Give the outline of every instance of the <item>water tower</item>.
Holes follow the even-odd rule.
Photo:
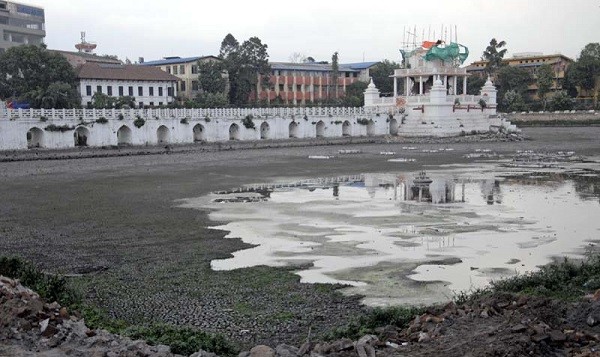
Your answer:
[[[94,43],[90,43],[85,40],[86,35],[85,31],[81,31],[81,42],[75,45],[75,48],[81,53],[86,53],[90,54],[94,52],[92,51],[98,46]]]

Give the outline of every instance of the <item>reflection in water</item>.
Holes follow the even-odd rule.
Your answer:
[[[575,253],[599,236],[600,224],[593,217],[600,217],[600,179],[596,171],[576,171],[561,173],[528,172],[519,174],[471,173],[458,171],[382,174],[370,174],[300,181],[286,184],[266,185],[253,185],[190,200],[185,206],[212,210],[210,217],[217,222],[230,222],[214,228],[230,231],[226,238],[239,238],[255,247],[235,252],[231,258],[214,260],[211,265],[216,270],[234,269],[258,265],[280,266],[314,264],[297,272],[304,282],[344,283],[354,286],[346,292],[366,295],[365,302],[375,304],[442,301],[451,297],[451,290],[464,290],[485,285],[490,279],[530,271],[550,261],[551,257]],[[427,283],[427,292],[424,297],[423,283]]]

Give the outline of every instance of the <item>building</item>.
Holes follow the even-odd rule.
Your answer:
[[[79,84],[78,89],[82,99],[82,106],[89,106],[92,102],[92,98],[95,93],[102,93],[113,97],[132,96],[139,107],[150,107],[166,105],[173,102],[177,94],[177,84],[178,78],[153,67],[133,65],[87,62],[76,69]]]
[[[109,56],[99,56],[93,53],[79,52],[59,50],[48,50],[61,55],[67,59],[71,66],[75,68],[89,62],[95,63],[114,64],[123,64],[122,61],[117,58]]]
[[[339,70],[337,94],[333,84],[333,70],[331,64],[317,63],[298,63],[270,62],[272,71],[269,80],[269,89],[259,89],[259,99],[271,101],[279,98],[284,104],[302,105],[323,100],[343,97],[347,86],[358,81],[369,82],[369,70],[379,62],[369,62],[346,64],[339,64]]]
[[[199,80],[198,61],[221,61],[220,58],[213,56],[198,56],[196,57],[188,57],[184,58],[178,57],[166,57],[161,60],[150,61],[146,62],[140,61],[142,66],[150,66],[158,68],[165,72],[178,78],[177,89],[180,97],[189,99],[194,98],[199,92]]]
[[[554,79],[551,91],[559,91],[563,89],[562,85],[567,67],[574,61],[570,58],[561,54],[545,55],[541,53],[533,52],[514,54],[512,58],[504,59],[502,62],[510,66],[522,68],[526,70],[536,79],[537,70],[541,65],[546,64],[550,65],[554,72]],[[487,61],[480,60],[472,63],[466,67],[467,72],[474,75],[485,76],[485,69]],[[529,92],[533,97],[537,97],[537,85],[534,81],[529,87]]]
[[[2,36],[0,38],[0,53],[11,47],[22,45],[42,45],[46,34],[45,29],[45,18],[44,9],[27,5],[6,1],[0,0],[0,32]]]

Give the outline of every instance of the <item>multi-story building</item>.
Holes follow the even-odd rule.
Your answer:
[[[574,60],[561,54],[544,55],[536,52],[528,52],[526,53],[515,53],[512,58],[504,59],[503,62],[510,66],[522,68],[531,73],[534,78],[536,78],[537,69],[543,64],[547,64],[551,66],[554,72],[554,79],[551,91],[561,91],[566,69]],[[467,72],[471,74],[485,76],[485,69],[487,61],[480,60],[472,63],[466,67]],[[537,85],[534,81],[528,88],[530,95],[537,96]]]
[[[150,66],[159,68],[163,71],[176,77],[179,79],[177,84],[179,96],[190,99],[195,97],[199,92],[199,81],[198,62],[211,61],[221,61],[220,58],[213,56],[200,56],[196,57],[189,57],[185,58],[177,57],[165,57],[164,59],[139,63],[143,66]]]
[[[339,64],[337,90],[334,85],[332,64],[319,63],[295,63],[271,62],[271,73],[268,90],[259,88],[259,99],[272,101],[280,98],[285,104],[304,104],[321,100],[343,97],[347,86],[358,81],[369,82],[369,70],[379,62],[369,62],[345,64]]]
[[[0,53],[11,47],[22,45],[41,45],[46,34],[45,29],[45,16],[43,8],[31,6],[13,2],[0,0]]]
[[[175,101],[178,78],[156,68],[147,66],[87,62],[77,68],[78,89],[82,99],[82,106],[89,106],[92,102],[92,98],[95,93],[102,93],[114,97],[130,96],[135,98],[135,102],[142,108],[148,106],[152,107],[166,105]]]

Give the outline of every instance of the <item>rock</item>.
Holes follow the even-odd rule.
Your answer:
[[[596,312],[593,313],[587,316],[586,323],[591,327],[598,325],[600,322],[600,317],[598,313]]]
[[[566,335],[562,332],[557,330],[553,330],[549,332],[550,339],[554,342],[562,342],[566,341]]]
[[[58,331],[58,330],[55,326],[51,325],[48,325],[44,330],[42,333],[42,336],[47,337],[47,338],[55,335]]]
[[[312,349],[313,345],[311,342],[305,342],[300,348],[297,355],[302,356],[306,354]]]
[[[252,348],[249,355],[251,357],[275,357],[275,351],[271,348],[267,346],[263,345],[259,345]]]
[[[205,350],[199,350],[199,351],[191,355],[190,357],[218,357],[216,354],[204,351]],[[250,355],[249,352],[243,352],[238,355],[240,356],[243,354],[247,354],[244,356],[248,356]],[[167,346],[163,346],[168,348],[168,351],[164,354],[169,354],[170,352],[170,348]],[[159,347],[161,346],[160,344]]]
[[[277,356],[280,357],[297,357],[299,349],[293,346],[288,345],[284,344],[281,344],[276,347],[275,351]]]
[[[547,334],[536,334],[532,336],[531,337],[531,341],[537,343],[538,343],[545,340],[550,338],[551,337]]]
[[[242,352],[241,351],[238,355],[238,357],[248,357],[250,356],[250,352],[246,351]]]
[[[425,343],[430,341],[431,339],[430,335],[428,333],[424,332],[420,332],[419,335],[418,342],[421,343]]]
[[[518,325],[514,325],[511,329],[511,332],[515,333],[519,333],[523,332],[527,330],[527,326],[526,326],[522,324],[516,324]]]
[[[339,352],[353,349],[354,347],[354,342],[351,340],[347,338],[333,342],[331,345],[331,350],[335,352]]]
[[[61,307],[63,308],[60,308],[59,312],[59,316],[64,319],[68,318],[69,316],[68,312],[66,307]]]
[[[47,328],[49,323],[49,319],[44,319],[46,320],[41,321],[39,327],[40,325],[40,332],[43,333],[44,333]]]
[[[374,348],[370,345],[366,344],[357,344],[356,347],[356,351],[359,357],[376,357],[376,353]]]

